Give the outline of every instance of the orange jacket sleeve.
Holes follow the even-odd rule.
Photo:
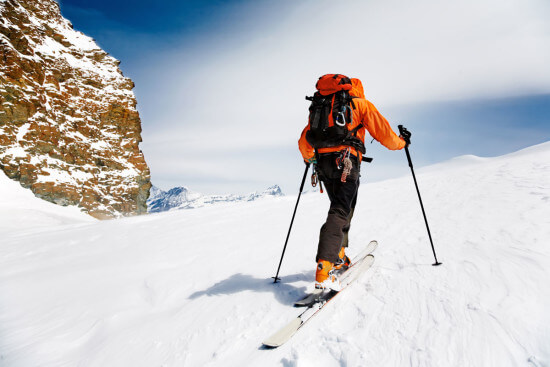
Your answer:
[[[403,149],[405,145],[405,141],[396,134],[392,129],[389,123],[381,114],[372,103],[367,100],[363,100],[367,103],[361,103],[359,108],[363,109],[363,124],[372,137],[381,143],[382,145],[391,150],[398,150]]]
[[[313,157],[314,157],[314,149],[309,143],[306,139],[306,134],[309,129],[309,123],[303,130],[300,138],[298,142],[299,145],[299,149],[302,155],[304,160],[306,161]]]

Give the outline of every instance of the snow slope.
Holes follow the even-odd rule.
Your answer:
[[[10,231],[20,233],[24,235],[24,231],[46,227],[56,227],[64,225],[82,223],[89,223],[98,221],[88,215],[81,212],[79,208],[72,206],[64,207],[36,198],[33,193],[29,190],[22,188],[19,182],[10,179],[4,174],[0,172],[0,235]],[[2,251],[2,246],[0,246],[0,251]]]
[[[43,228],[38,232],[27,226],[20,227],[19,213],[8,215],[3,205],[0,210],[4,221],[0,251],[0,366],[467,366],[550,366],[550,246],[550,142],[502,157],[486,159],[467,157],[416,172],[441,266],[435,267],[411,176],[362,186],[350,238],[352,255],[371,239],[379,240],[375,264],[364,277],[330,304],[288,343],[276,350],[261,350],[262,339],[300,312],[290,306],[302,294],[313,278],[315,243],[329,203],[325,195],[314,193],[303,195],[281,271],[282,284],[272,284],[296,197],[273,197],[258,201],[237,203],[100,222],[82,223],[80,219]]]

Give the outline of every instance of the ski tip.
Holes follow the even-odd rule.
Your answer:
[[[267,347],[274,348],[279,347],[291,338],[302,325],[302,321],[299,317],[294,319],[284,327],[271,336],[266,340],[262,344]]]
[[[277,348],[283,344],[277,344],[271,343],[266,341],[262,343],[261,349],[265,350],[269,350]]]
[[[261,350],[270,350],[275,349],[279,346],[273,346],[265,344],[261,343],[263,344],[258,348]]]

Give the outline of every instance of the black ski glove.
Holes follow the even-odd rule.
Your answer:
[[[401,125],[399,127],[400,133],[400,137],[406,142],[406,146],[409,146],[411,143],[410,139],[412,134],[411,132]]]

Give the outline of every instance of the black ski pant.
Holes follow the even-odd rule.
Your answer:
[[[338,254],[342,246],[348,247],[348,234],[352,217],[357,200],[357,196],[359,185],[359,163],[356,157],[352,157],[353,167],[345,182],[341,182],[342,169],[338,170],[336,164],[336,160],[338,154],[319,155],[317,168],[320,178],[324,186],[330,200],[330,206],[326,221],[321,228],[316,259],[316,261],[323,260],[329,261],[334,263],[338,258]]]

